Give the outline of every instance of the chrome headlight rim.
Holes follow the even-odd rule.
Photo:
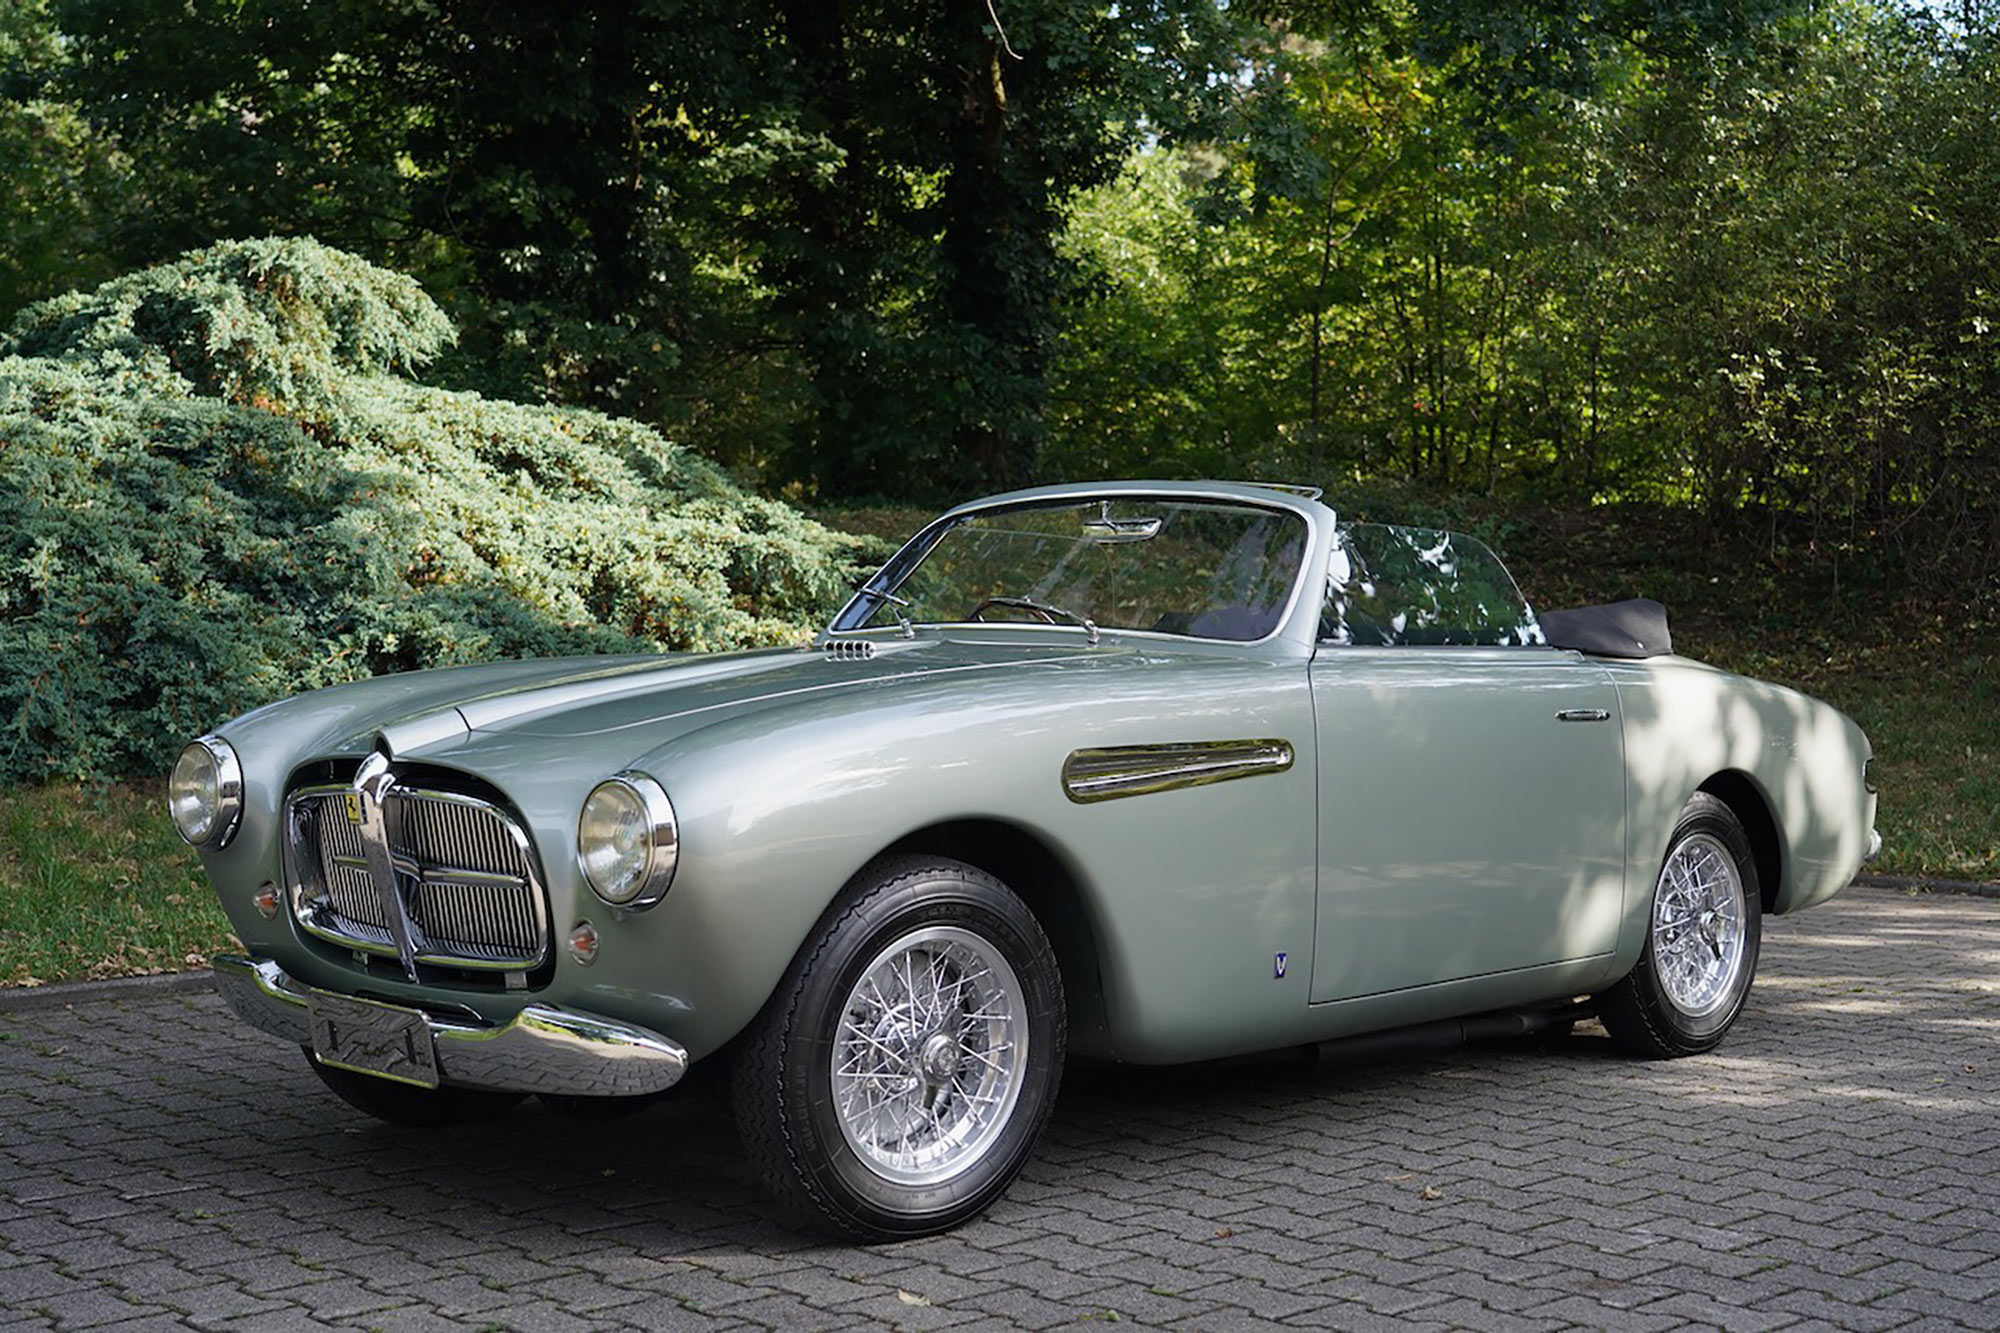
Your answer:
[[[652,776],[628,769],[594,786],[579,811],[577,837],[577,864],[593,894],[609,906],[625,911],[641,911],[656,905],[670,889],[677,868],[679,843],[677,815],[664,789]],[[647,859],[632,891],[622,896],[609,895],[593,876],[584,844],[584,825],[592,802],[605,788],[617,788],[636,799],[645,816]]]
[[[237,832],[242,817],[244,785],[241,764],[233,748],[222,738],[213,734],[200,737],[186,745],[177,757],[173,772],[177,773],[192,751],[202,753],[215,770],[216,804],[206,832],[192,837],[175,812],[175,779],[170,773],[168,794],[169,814],[178,835],[189,845],[198,849],[218,851],[226,847]]]

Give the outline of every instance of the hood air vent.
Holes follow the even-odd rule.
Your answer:
[[[831,661],[863,661],[873,658],[876,654],[876,646],[872,641],[852,639],[829,639],[825,645],[826,657]]]

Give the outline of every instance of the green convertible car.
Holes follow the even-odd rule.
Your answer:
[[[220,991],[247,1022],[305,1048],[314,1071],[355,1107],[395,1122],[442,1123],[499,1112],[530,1093],[571,1114],[644,1107],[700,1059],[727,1057],[748,1155],[787,1204],[814,1222],[859,1239],[919,1235],[964,1222],[1007,1188],[1052,1110],[1066,1057],[1167,1064],[1273,1049],[1529,1031],[1594,1013],[1619,1043],[1647,1057],[1708,1051],[1742,1012],[1758,957],[1761,915],[1807,908],[1845,886],[1876,845],[1868,741],[1848,718],[1815,700],[1672,655],[1663,609],[1646,601],[1536,616],[1486,547],[1448,531],[1349,523],[1305,487],[1153,482],[1048,487],[953,509],[906,544],[808,647],[714,655],[502,662],[367,680],[291,698],[245,715],[187,746],[170,779],[171,816],[200,855],[247,954],[215,961]]]

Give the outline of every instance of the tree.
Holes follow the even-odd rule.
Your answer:
[[[1027,478],[1040,443],[1045,364],[1067,275],[1054,244],[1068,197],[1110,175],[1142,132],[1171,133],[1213,102],[1230,21],[1210,0],[1158,0],[1109,8],[1074,0],[739,4],[729,0],[592,0],[555,8],[470,0],[351,0],[305,7],[273,0],[52,0],[69,51],[53,85],[132,155],[135,207],[156,225],[118,236],[113,258],[138,264],[218,236],[305,232],[421,273],[468,329],[450,373],[475,387],[628,411],[677,429],[748,472],[830,493],[934,490],[938,463],[953,458],[996,485]]]

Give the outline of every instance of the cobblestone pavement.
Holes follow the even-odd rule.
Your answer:
[[[441,1133],[379,1127],[326,1095],[295,1054],[237,1024],[211,995],[162,996],[0,1016],[0,1328],[232,1329],[485,1327],[531,1330],[745,1326],[1037,1327],[1112,1320],[1179,1327],[1764,1328],[2000,1328],[2000,902],[1854,889],[1829,906],[1770,924],[1753,1007],[1716,1056],[1661,1064],[1624,1059],[1592,1025],[1563,1040],[1476,1048],[1391,1066],[1077,1074],[1032,1167],[991,1215],[943,1238],[871,1248],[830,1245],[785,1230],[748,1176],[714,1080],[634,1118],[609,1125],[566,1121],[533,1104],[496,1125]]]

